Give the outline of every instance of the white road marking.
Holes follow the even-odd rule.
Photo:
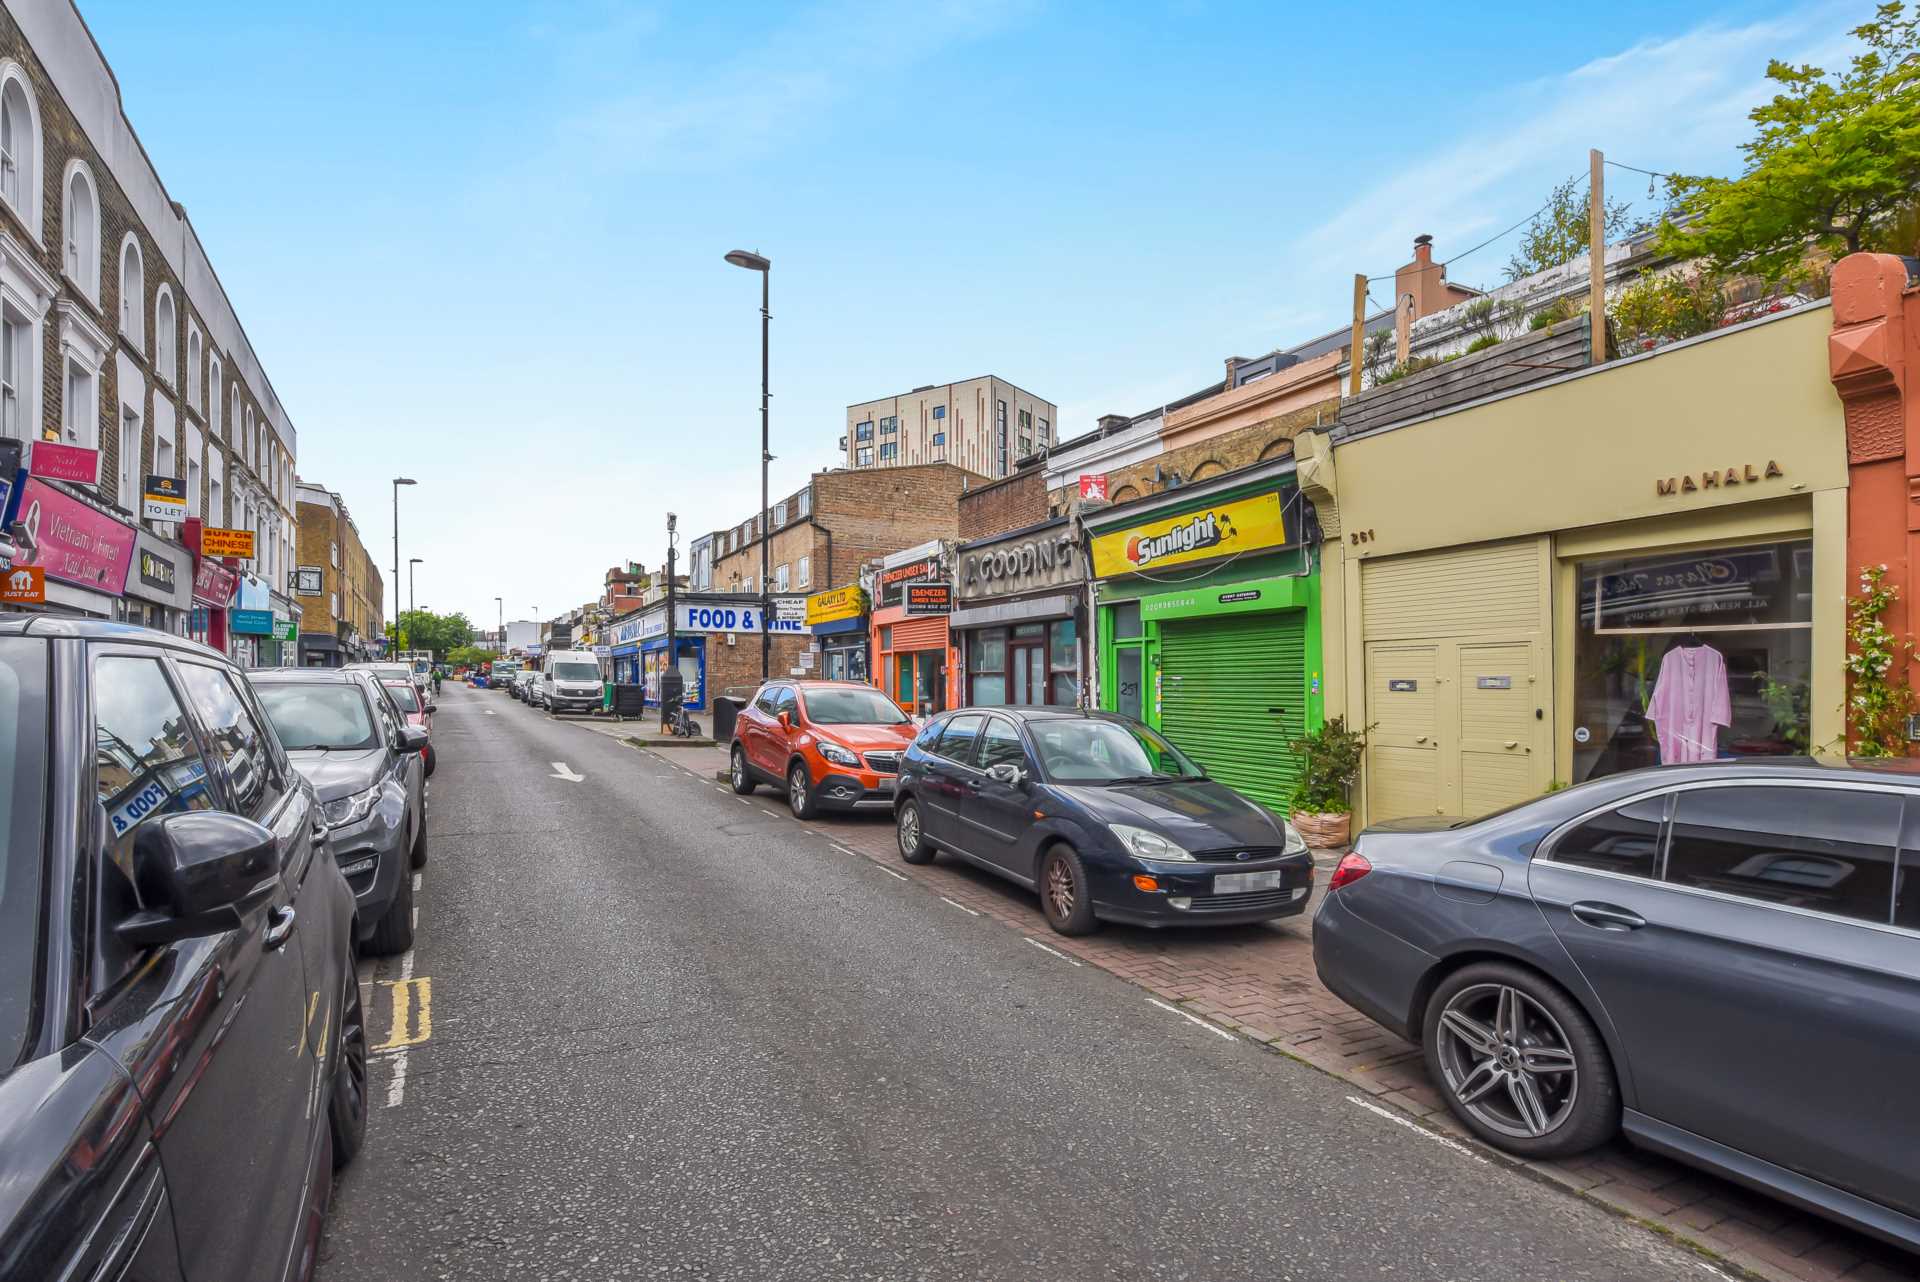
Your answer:
[[[945,896],[939,896],[943,901],[956,908],[973,916],[978,917],[983,914]]]
[[[1083,963],[1056,949],[1051,947],[1032,937],[1024,937],[1025,941],[1039,949],[1076,967],[1081,967]]]
[[[858,858],[861,857],[860,853],[850,848],[835,842],[832,847],[841,853]],[[884,870],[906,879],[903,875],[888,869]]]
[[[417,872],[413,874],[413,889],[417,892],[421,889],[423,874]]]
[[[906,876],[894,870],[881,865],[876,864],[875,867],[880,871],[896,879],[904,881],[909,880]]]
[[[494,709],[485,709],[484,711],[486,715],[496,715]]]
[[[392,1075],[389,1081],[386,1104],[389,1109],[399,1107],[404,1101],[408,1064],[408,1050],[403,1047],[395,1052],[390,1059]],[[410,947],[401,958],[400,979],[404,982],[413,979],[414,953]]]
[[[574,782],[584,781],[585,776],[575,773],[564,761],[557,761],[550,763],[554,766],[554,771],[551,777],[555,777]]]
[[[1148,997],[1150,1003],[1162,1009],[1175,1014],[1198,1026],[1227,1040],[1236,1041],[1241,1040],[1231,1032],[1176,1006]]]
[[[1349,1095],[1348,1101],[1447,1148],[1470,1158],[1481,1165],[1490,1164],[1487,1159],[1466,1146],[1448,1137],[1438,1134],[1419,1125],[1411,1119],[1395,1111],[1359,1097]]]

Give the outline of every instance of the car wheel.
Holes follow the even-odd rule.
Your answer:
[[[730,780],[733,791],[740,795],[749,795],[755,790],[756,783],[749,770],[744,749],[736,744],[731,755]]]
[[[1076,851],[1064,844],[1056,844],[1047,850],[1040,864],[1039,890],[1043,915],[1052,929],[1058,933],[1071,936],[1091,933],[1099,925],[1094,915],[1086,870]]]
[[[924,865],[932,862],[937,852],[935,847],[925,839],[918,802],[909,798],[900,805],[896,818],[898,849],[903,861],[915,865]]]
[[[414,943],[413,911],[414,899],[411,872],[403,868],[395,895],[386,912],[377,922],[367,944],[368,953],[378,956],[395,955],[403,952]]]
[[[1563,1158],[1587,1151],[1610,1139],[1619,1125],[1620,1105],[1617,1083],[1608,1051],[1589,1018],[1561,989],[1535,972],[1511,964],[1490,962],[1468,966],[1444,979],[1429,1002],[1424,1023],[1424,1051],[1429,1074],[1456,1116],[1478,1137],[1496,1147],[1528,1158]]]
[[[427,819],[423,812],[419,822],[419,826],[410,850],[410,867],[415,870],[425,867],[428,857]]]
[[[807,821],[816,815],[816,805],[812,791],[810,776],[806,765],[800,761],[795,761],[790,768],[788,779],[788,798],[790,809],[795,818]]]
[[[328,1109],[334,1170],[338,1170],[350,1163],[363,1145],[367,1122],[367,1068],[368,1050],[361,996],[354,954],[348,950],[339,1031],[339,1043]]]
[[[425,777],[432,777],[436,767],[436,755],[430,743],[425,751]]]

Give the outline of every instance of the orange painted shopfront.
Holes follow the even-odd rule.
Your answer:
[[[874,680],[907,714],[933,714],[954,706],[954,667],[947,616],[908,617],[902,605],[875,611],[872,624],[873,644],[876,661]]]

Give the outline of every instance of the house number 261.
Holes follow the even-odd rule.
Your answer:
[[[1372,542],[1375,538],[1375,532],[1371,529],[1349,532],[1349,537],[1351,545],[1359,545]]]

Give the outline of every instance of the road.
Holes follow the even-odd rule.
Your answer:
[[[762,794],[749,803],[652,755],[487,692],[448,685],[438,699],[429,863],[422,875],[414,952],[368,966],[374,1102],[366,1151],[338,1182],[319,1274],[323,1282],[459,1279],[761,1278],[1660,1279],[1714,1275],[1698,1257],[1634,1225],[1356,1101],[1341,1082],[1160,1005],[1124,981],[1035,947],[1018,932],[960,909],[799,827]]]

